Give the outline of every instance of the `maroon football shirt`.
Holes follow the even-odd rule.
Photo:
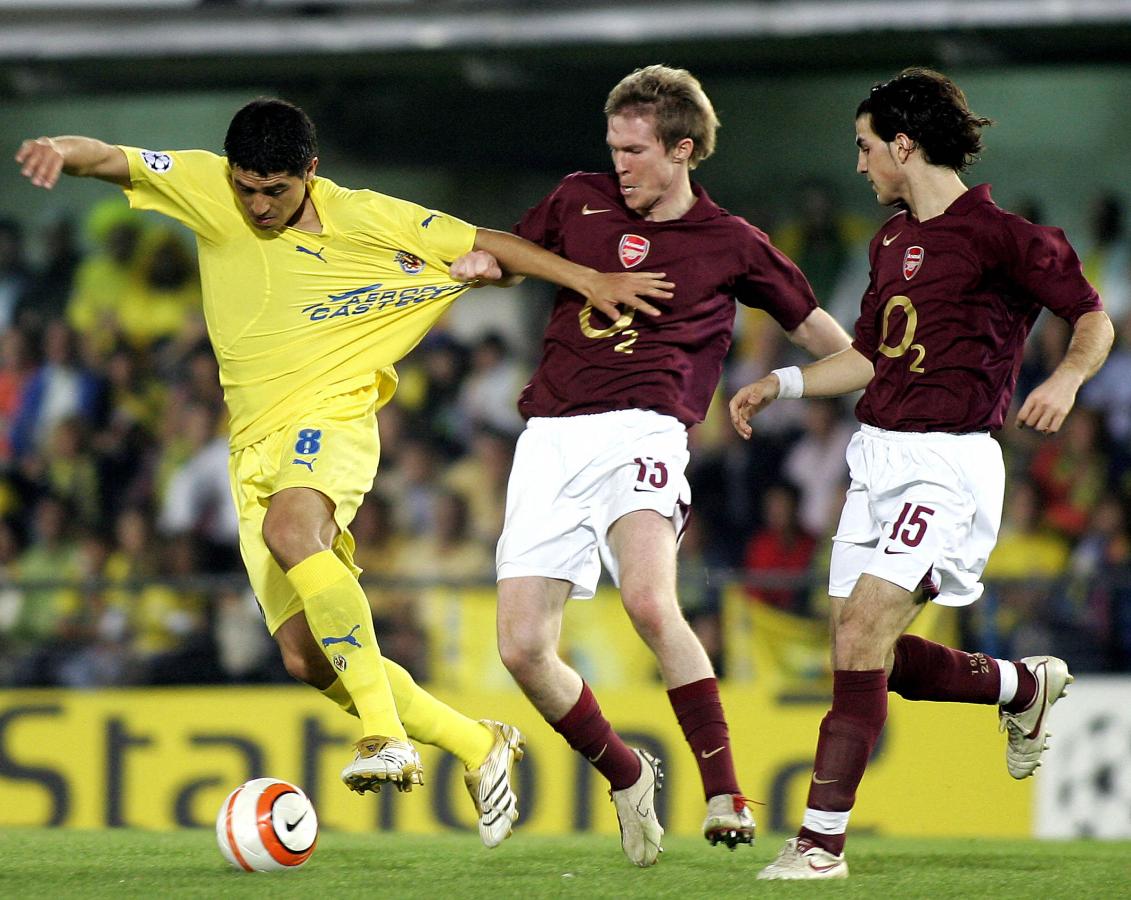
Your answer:
[[[623,409],[644,409],[672,415],[688,426],[703,420],[720,376],[724,357],[730,348],[737,302],[766,310],[788,332],[799,326],[817,305],[809,284],[797,267],[771,244],[765,233],[717,206],[697,184],[693,188],[697,201],[681,219],[662,222],[647,221],[624,206],[615,177],[610,174],[576,173],[565,178],[554,191],[526,213],[515,229],[517,234],[575,262],[606,272],[631,270],[662,272],[676,285],[672,301],[650,301],[664,313],[655,318],[630,310],[614,323],[587,305],[582,296],[566,288],[559,291],[545,336],[540,364],[518,400],[523,417],[580,415]]]
[[[874,237],[870,247],[871,279],[855,329],[854,347],[874,363],[875,374],[855,410],[861,422],[894,431],[959,433],[1000,428],[1009,409],[1022,359],[1023,344],[1043,306],[1073,324],[1085,313],[1102,309],[1101,299],[1082,274],[1080,261],[1060,229],[1038,226],[999,208],[991,199],[989,184],[969,189],[941,215],[921,223],[904,211],[892,217]]]

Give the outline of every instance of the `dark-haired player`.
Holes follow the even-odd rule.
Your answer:
[[[737,303],[766,310],[797,344],[818,357],[847,347],[849,337],[818,305],[804,276],[757,228],[718,207],[689,173],[714,151],[717,117],[698,81],[685,70],[651,65],[627,76],[611,91],[604,109],[614,172],[571,174],[521,219],[516,233],[576,262],[602,269],[660,268],[676,283],[675,295],[655,320],[629,311],[610,319],[569,288],[559,292],[545,336],[540,364],[518,403],[529,424],[519,441],[508,489],[505,526],[497,551],[499,646],[505,665],[546,720],[608,779],[620,824],[624,852],[641,867],[656,862],[663,830],[653,809],[660,765],[646,751],[629,748],[605,719],[589,685],[557,655],[564,608],[568,599],[593,597],[603,563],[617,585],[634,628],[656,656],[670,701],[698,765],[708,807],[702,833],[713,843],[750,843],[756,828],[736,778],[726,719],[708,656],[680,610],[676,589],[676,547],[689,506],[687,429],[704,418],[732,338]]]
[[[1113,330],[1097,294],[1084,279],[1078,258],[1059,229],[1036,226],[995,206],[986,185],[968,189],[959,177],[981,150],[980,130],[990,122],[970,112],[963,92],[946,77],[926,69],[910,69],[874,88],[856,111],[857,171],[868,178],[880,203],[903,208],[878,231],[870,246],[871,276],[851,348],[806,367],[779,370],[740,390],[730,402],[732,421],[742,436],[751,436],[748,419],[777,397],[830,397],[866,388],[855,412],[863,425],[848,448],[851,482],[833,547],[830,574],[833,706],[822,722],[802,828],[758,878],[795,879],[846,877],[845,834],[857,787],[886,718],[889,689],[908,699],[998,704],[1001,727],[1007,732],[1007,769],[1015,779],[1032,775],[1046,746],[1048,712],[1072,679],[1063,660],[1041,655],[1014,662],[968,654],[903,633],[929,599],[949,607],[972,604],[983,592],[979,578],[996,541],[1003,501],[1004,473],[999,445],[989,433],[1001,427],[1012,400],[1025,339],[1042,307],[1069,321],[1074,332],[1065,356],[1049,378],[1023,400],[1016,424],[1047,434],[1059,430],[1081,385],[1101,367],[1112,341]]]
[[[402,791],[422,782],[419,755],[407,736],[446,748],[463,760],[484,843],[493,847],[509,835],[518,810],[509,775],[523,739],[514,726],[471,720],[440,703],[379,652],[367,599],[358,582],[348,525],[373,482],[380,452],[375,412],[392,396],[397,382],[393,364],[411,350],[452,301],[470,286],[449,274],[449,263],[472,249],[486,250],[510,269],[559,281],[615,317],[623,307],[656,313],[644,298],[667,298],[670,284],[648,273],[605,275],[566,261],[512,235],[478,229],[450,216],[374,192],[347,190],[319,176],[315,127],[303,111],[284,101],[261,98],[241,108],[228,126],[224,157],[201,150],[155,152],[72,136],[24,141],[15,158],[34,185],[52,188],[61,173],[102,179],[124,188],[132,207],[156,210],[181,222],[196,233],[206,319],[230,413],[231,483],[240,518],[240,545],[252,586],[289,672],[360,717],[363,737],[341,778],[359,793],[392,781]]]

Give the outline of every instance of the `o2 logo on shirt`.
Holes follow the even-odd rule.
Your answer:
[[[618,248],[619,258],[625,268],[631,268],[641,263],[646,257],[650,248],[650,240],[635,234],[626,234],[621,237]]]
[[[614,351],[627,354],[632,354],[632,346],[636,341],[639,335],[638,330],[627,327],[633,322],[636,310],[631,308],[624,312],[619,317],[610,327],[602,329],[594,327],[591,323],[591,316],[594,308],[587,302],[580,311],[578,316],[580,329],[585,336],[592,339],[602,339],[608,337],[619,336],[624,338],[614,346]]]
[[[400,267],[406,274],[413,275],[419,274],[423,269],[425,264],[423,260],[416,256],[402,250],[397,252],[394,258]]]
[[[907,354],[912,354],[908,367],[911,372],[924,374],[923,362],[926,356],[926,349],[923,344],[914,342],[918,321],[918,314],[911,299],[903,295],[896,295],[889,299],[885,305],[883,314],[881,338],[877,349],[885,356],[892,359],[897,359]],[[904,330],[902,340],[897,344],[888,344],[893,329],[891,323],[892,313],[897,309],[902,311],[904,318]]]
[[[157,174],[165,174],[173,167],[173,160],[170,154],[162,152],[158,152],[146,150],[141,150],[140,153],[143,163],[148,169]]]

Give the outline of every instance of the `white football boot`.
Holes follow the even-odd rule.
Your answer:
[[[478,812],[478,829],[483,844],[489,848],[497,847],[512,834],[512,826],[519,816],[517,798],[512,785],[513,765],[524,757],[525,738],[514,726],[490,720],[480,720],[494,734],[494,743],[484,762],[476,769],[466,772],[464,776],[466,786]]]
[[[755,838],[756,824],[748,807],[746,798],[736,794],[722,794],[713,797],[708,801],[707,814],[702,829],[703,835],[713,846],[721,842],[732,850],[739,844],[752,844]]]
[[[423,785],[423,769],[417,749],[408,741],[389,737],[369,736],[357,741],[354,761],[344,768],[341,774],[342,781],[352,790],[361,793],[368,791],[379,792],[383,783],[391,783],[401,792],[411,791],[413,785]]]
[[[807,841],[795,837],[787,841],[775,860],[760,871],[756,878],[762,880],[790,880],[848,878],[849,871],[844,855],[835,855]]]
[[[655,810],[655,795],[662,788],[663,774],[660,761],[645,750],[633,749],[641,762],[641,773],[636,782],[629,787],[619,790],[610,790],[610,796],[615,807],[619,822],[623,851],[636,866],[645,867],[655,864],[662,849],[661,842],[664,831],[659,822]]]
[[[1035,656],[1020,660],[1036,678],[1037,686],[1035,697],[1029,707],[1019,713],[1009,713],[999,707],[999,730],[1007,732],[1006,762],[1009,775],[1018,780],[1031,776],[1040,765],[1041,755],[1048,745],[1048,713],[1057,700],[1065,696],[1067,687],[1074,679],[1063,660],[1049,656]]]

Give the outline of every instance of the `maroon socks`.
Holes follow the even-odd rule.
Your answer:
[[[596,700],[588,685],[583,682],[581,695],[572,709],[559,721],[551,724],[573,749],[583,754],[610,783],[613,790],[620,790],[631,786],[640,777],[641,765],[639,757],[621,740],[604,717]]]
[[[698,765],[706,799],[722,794],[741,794],[737,781],[729,737],[729,731],[718,691],[717,678],[711,677],[668,690],[669,700]]]

